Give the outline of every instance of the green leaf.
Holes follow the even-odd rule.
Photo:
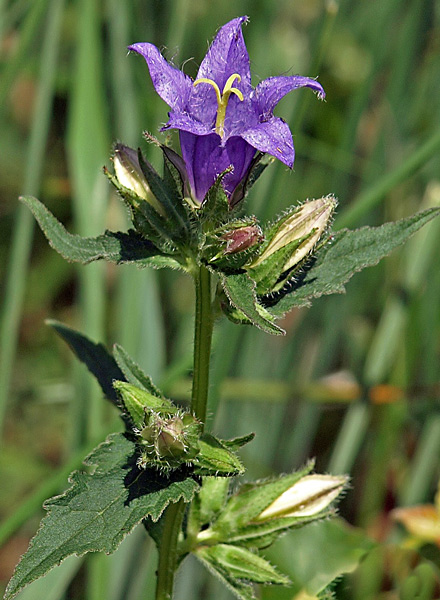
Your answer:
[[[269,333],[281,335],[285,334],[285,331],[274,323],[274,318],[262,305],[258,303],[255,291],[255,284],[246,273],[241,273],[227,276],[223,274],[219,274],[220,281],[227,296],[232,305],[241,312],[257,327]]]
[[[326,520],[293,530],[287,535],[282,537],[266,554],[268,558],[276,562],[282,570],[288,574],[294,585],[287,597],[292,599],[299,591],[303,590],[311,596],[316,596],[324,591],[334,579],[346,573],[353,572],[365,556],[376,545],[363,532],[348,525],[341,519]],[[278,596],[275,589],[266,588],[264,594],[265,599],[278,600]]]
[[[116,263],[135,263],[140,267],[152,266],[158,268],[169,267],[177,269],[182,267],[177,261],[170,257],[164,255],[150,242],[131,230],[127,233],[119,232],[108,232],[97,237],[84,237],[67,232],[63,225],[51,214],[43,204],[33,197],[27,196],[20,198],[31,210],[52,247],[67,260],[84,264],[103,259]]]
[[[313,265],[305,272],[305,276],[298,281],[293,290],[275,304],[269,296],[267,300],[268,305],[274,303],[269,309],[272,314],[279,317],[292,308],[298,306],[308,305],[313,298],[334,293],[341,293],[345,291],[344,284],[357,272],[366,267],[375,265],[395,248],[404,242],[420,228],[433,218],[440,214],[440,208],[433,208],[396,222],[387,223],[376,228],[366,227],[353,231],[344,229],[333,235],[330,242],[322,249]]]
[[[194,465],[194,472],[199,475],[206,476],[229,476],[242,474],[245,470],[241,462],[234,453],[224,447],[221,441],[208,434],[204,434],[199,441],[200,451],[192,461]]]
[[[119,407],[121,403],[113,386],[113,380],[125,380],[124,374],[106,348],[100,343],[95,343],[82,334],[54,320],[47,320],[46,323],[50,325],[63,339],[68,344],[79,360],[85,364],[91,373],[95,376],[103,391],[107,399]]]
[[[262,549],[270,546],[283,534],[290,530],[305,526],[310,523],[329,517],[334,516],[334,511],[330,510],[324,510],[318,514],[306,517],[291,517],[275,518],[268,521],[255,524],[249,524],[225,535],[225,539],[231,543],[252,548]]]
[[[147,516],[156,522],[168,504],[177,502],[180,498],[189,503],[199,487],[185,469],[175,471],[168,477],[153,469],[140,470],[136,464],[136,446],[122,434],[113,434],[87,457],[85,464],[95,467],[92,473],[75,471],[69,480],[73,485],[63,494],[45,502],[48,512],[30,546],[18,565],[6,591],[5,600],[12,598],[27,584],[42,576],[72,554],[79,555],[92,551],[113,552],[128,533]]]
[[[151,393],[151,394],[160,398],[165,398],[162,393],[154,384],[151,378],[143,372],[139,365],[135,362],[121,346],[115,343],[113,350],[113,355],[117,364],[120,368],[127,381],[131,384]],[[124,377],[113,377],[123,381]]]
[[[218,544],[208,547],[204,547],[197,550],[196,554],[212,564],[218,569],[228,573],[231,578],[258,583],[289,585],[290,579],[284,575],[279,573],[269,562],[255,553],[247,549],[229,544]]]

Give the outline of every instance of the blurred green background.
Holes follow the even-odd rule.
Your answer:
[[[334,228],[377,225],[440,203],[440,4],[434,0],[238,0],[213,3],[206,0],[0,0],[0,446],[0,581],[5,585],[42,517],[42,500],[65,489],[68,475],[94,445],[119,426],[115,413],[105,404],[94,381],[44,321],[55,318],[108,345],[119,342],[170,395],[182,402],[189,396],[192,355],[192,282],[181,274],[95,264],[83,268],[67,263],[51,249],[18,198],[21,193],[37,195],[70,230],[89,236],[127,226],[127,215],[102,173],[102,165],[109,165],[113,140],[143,146],[152,161],[161,166],[154,149],[142,143],[142,130],[156,133],[167,118],[167,106],[155,95],[144,60],[125,51],[128,44],[141,41],[155,42],[172,62],[193,77],[217,28],[232,18],[247,13],[251,20],[244,30],[255,83],[271,75],[298,74],[320,78],[328,98],[321,104],[309,90],[298,90],[284,98],[276,111],[292,126],[297,157],[292,173],[283,164],[272,164],[247,199],[247,210],[268,221],[293,202],[333,193],[340,199]],[[350,473],[353,483],[339,509],[343,519],[309,527],[286,536],[269,554],[294,579],[292,589],[260,589],[260,597],[270,599],[311,599],[336,576],[347,573],[332,587],[338,599],[383,599],[440,598],[440,543],[409,532],[392,520],[392,508],[433,502],[440,474],[440,222],[433,222],[377,267],[358,274],[347,286],[347,294],[318,299],[312,308],[295,310],[284,321],[288,335],[282,339],[222,321],[215,334],[209,411],[211,427],[223,437],[256,432],[256,440],[241,452],[251,478],[289,471],[314,455],[319,472]],[[71,558],[19,596],[28,599],[136,600],[154,598],[155,551],[140,526],[112,557]],[[190,558],[177,579],[177,600],[232,598]]]

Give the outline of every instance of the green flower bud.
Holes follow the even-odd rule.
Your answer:
[[[250,266],[255,267],[261,264],[275,253],[293,242],[298,242],[297,246],[292,253],[286,260],[283,267],[283,271],[287,271],[303,260],[313,249],[325,231],[331,218],[337,203],[336,199],[332,196],[328,196],[318,199],[306,202],[299,207],[291,214],[286,218],[280,220],[278,228],[270,241],[264,250]]]
[[[308,517],[316,515],[328,507],[341,493],[347,482],[347,477],[327,475],[312,474],[303,477],[278,497],[264,510],[258,516],[255,520],[257,522],[265,521],[269,519],[288,517]]]
[[[119,184],[133,193],[140,198],[149,202],[162,216],[166,216],[161,205],[152,193],[140,166],[137,153],[134,149],[119,143],[115,145],[113,160],[116,178]]]
[[[144,462],[140,466],[148,464],[148,460],[152,460],[157,465],[165,468],[176,467],[194,458],[199,451],[200,422],[190,414],[180,411],[174,414],[169,414],[153,411],[145,414],[148,424],[137,433],[143,441],[144,453]]]
[[[293,207],[264,232],[267,241],[262,247],[260,254],[245,266],[249,274],[256,284],[256,292],[260,295],[270,294],[281,289],[293,268],[299,265],[312,253],[321,237],[325,233],[337,203],[333,196],[329,196],[306,202],[298,207]]]

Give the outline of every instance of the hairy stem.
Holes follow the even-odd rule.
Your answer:
[[[196,296],[194,347],[194,361],[191,412],[205,425],[209,381],[209,372],[212,334],[214,321],[212,312],[211,295],[211,273],[202,265],[194,276]],[[177,551],[178,540],[186,504],[181,499],[179,502],[171,505],[167,508],[163,518],[164,522],[159,552],[158,576],[156,592],[156,600],[171,600],[173,591],[174,578],[179,562],[179,555]]]

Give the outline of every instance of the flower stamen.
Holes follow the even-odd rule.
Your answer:
[[[208,78],[201,78],[196,80],[193,85],[195,86],[201,83],[206,83],[212,86],[216,94],[217,104],[218,104],[215,131],[220,137],[224,137],[224,126],[226,114],[226,110],[229,98],[232,93],[238,97],[240,101],[244,100],[242,92],[237,88],[232,86],[235,80],[241,81],[241,78],[239,74],[235,73],[228,78],[221,94],[220,90],[216,82]]]

